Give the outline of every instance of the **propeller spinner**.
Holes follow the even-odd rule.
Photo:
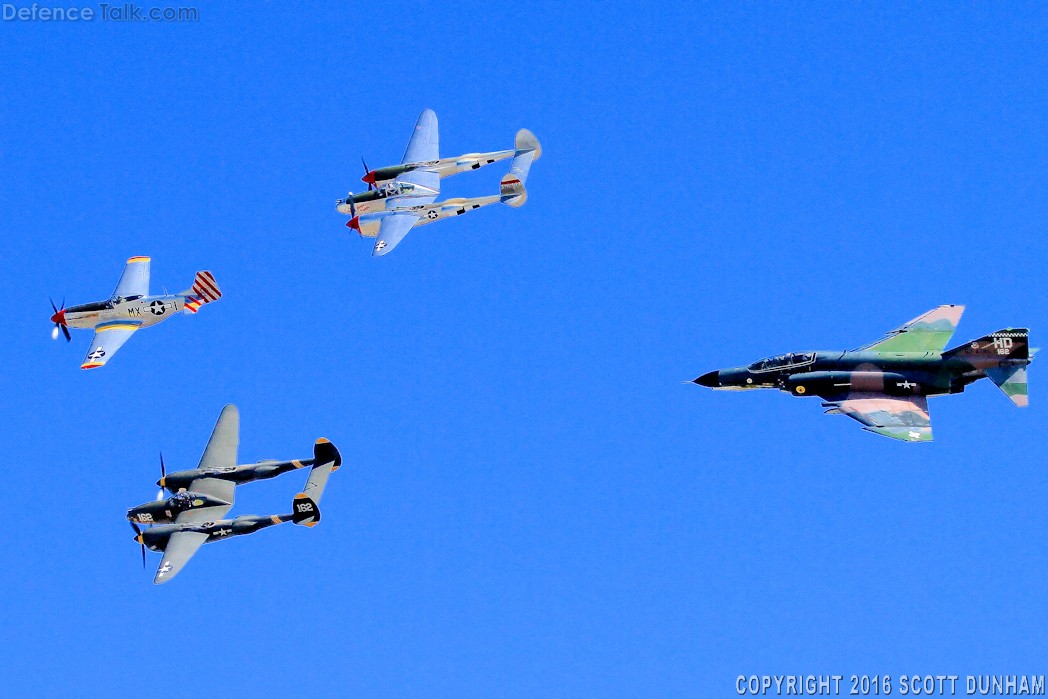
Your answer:
[[[61,309],[57,308],[53,302],[53,300],[49,298],[54,313],[50,320],[56,324],[51,334],[53,340],[58,338],[59,329],[63,333],[67,342],[71,341],[71,335],[66,324],[64,313],[65,313],[64,299]]]
[[[365,175],[362,179],[363,182],[367,183],[368,187],[368,191],[370,191],[376,187],[375,173],[369,169],[363,156],[362,155],[361,160],[365,171]]]

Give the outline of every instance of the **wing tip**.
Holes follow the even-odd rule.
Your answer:
[[[145,262],[149,262],[152,258],[148,256],[131,256],[127,261],[128,264],[134,263]]]
[[[105,365],[102,363],[95,363],[86,363],[82,364],[80,368],[83,370],[96,369]]]

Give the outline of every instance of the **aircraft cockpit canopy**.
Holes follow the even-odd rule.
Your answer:
[[[65,310],[68,312],[86,312],[107,310],[111,310],[114,304],[110,301],[106,301],[104,302],[97,302],[78,305],[69,307]]]
[[[182,510],[188,509],[191,507],[193,498],[191,494],[183,491],[176,494],[169,499],[167,505],[173,509]]]
[[[779,370],[807,364],[813,362],[815,358],[815,352],[805,352],[801,353],[791,353],[763,359],[753,363],[747,368],[751,372],[758,372]]]

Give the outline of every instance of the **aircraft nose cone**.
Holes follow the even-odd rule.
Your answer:
[[[720,386],[719,371],[714,371],[708,372],[693,380],[693,383],[710,388],[716,388]]]
[[[65,325],[65,311],[61,310],[53,314],[51,318],[52,322]]]

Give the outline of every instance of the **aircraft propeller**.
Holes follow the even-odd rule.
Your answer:
[[[55,326],[52,331],[51,336],[53,340],[57,339],[60,328],[68,343],[71,341],[71,335],[65,323],[63,314],[65,309],[64,298],[61,309],[57,308],[53,302],[53,300],[49,298],[54,314],[51,319],[55,322]]]
[[[142,561],[144,570],[146,566],[146,550],[143,537],[142,536],[142,531],[135,521],[130,521],[130,524],[136,534],[135,541],[139,543],[141,547]]]
[[[161,478],[159,482],[161,485],[159,490],[157,494],[156,500],[160,500],[163,499],[164,493],[164,486],[162,485],[165,481],[166,477],[166,470],[163,457],[162,452],[160,452],[160,456]]]
[[[367,183],[368,187],[368,192],[375,188],[375,180],[374,173],[369,169],[363,156],[362,155],[361,159],[363,166],[365,170],[365,174],[361,181]]]

